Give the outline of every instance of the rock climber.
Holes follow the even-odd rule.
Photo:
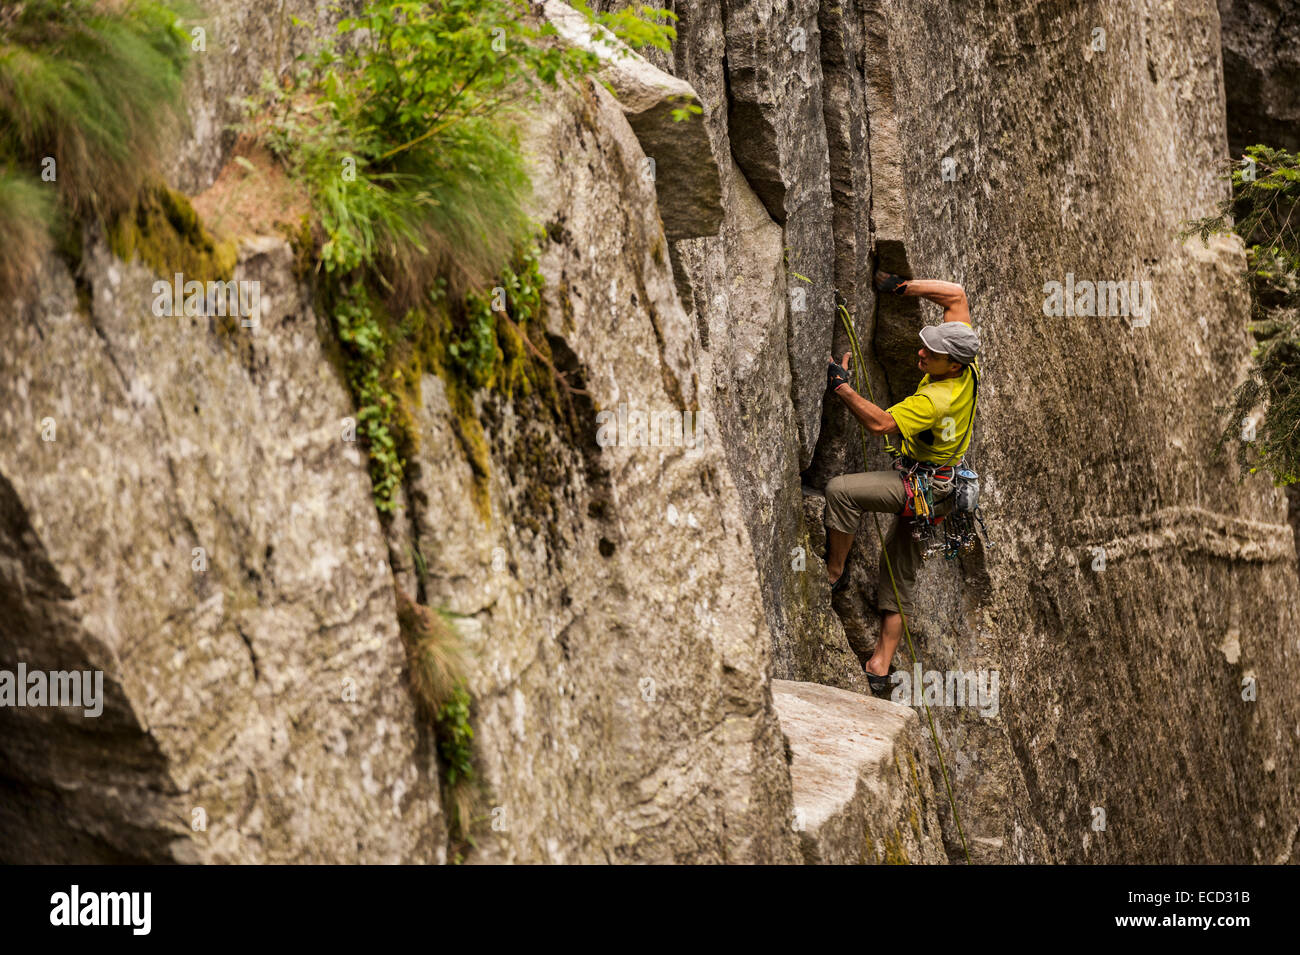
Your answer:
[[[873,435],[902,435],[899,461],[908,467],[959,463],[968,448],[973,425],[980,341],[972,326],[966,294],[960,285],[940,280],[908,279],[877,271],[876,288],[882,292],[928,299],[944,307],[942,324],[921,328],[917,367],[925,374],[914,394],[884,410],[855,392],[850,383],[848,353],[839,364],[831,359],[828,370],[829,387]],[[884,544],[893,571],[900,600],[896,601],[882,554],[877,604],[881,617],[880,635],[873,654],[864,667],[873,692],[889,691],[891,662],[903,632],[900,612],[910,615],[915,578],[923,557],[920,542],[913,538],[909,520],[902,516],[908,499],[902,472],[896,469],[843,475],[832,479],[826,487],[827,569],[833,594],[848,584],[846,562],[854,537],[868,512],[898,514]],[[940,517],[952,510],[951,490],[935,494],[934,513]]]

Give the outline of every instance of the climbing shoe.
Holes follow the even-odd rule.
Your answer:
[[[908,280],[896,275],[881,271],[877,271],[875,279],[875,285],[877,289],[882,292],[902,295]]]
[[[832,595],[844,589],[848,585],[849,573],[846,567],[830,586],[830,590]]]
[[[864,671],[867,677],[872,694],[888,694],[892,691],[893,685],[892,678],[893,668],[890,669],[890,673],[882,676],[873,674],[864,667]]]

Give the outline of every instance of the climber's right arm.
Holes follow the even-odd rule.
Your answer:
[[[963,287],[955,283],[940,280],[920,279],[908,279],[902,292],[906,296],[923,297],[935,302],[944,308],[943,320],[970,323],[970,314],[967,299]]]

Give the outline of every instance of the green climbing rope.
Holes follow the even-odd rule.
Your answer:
[[[921,698],[953,815],[967,864],[971,862],[966,840],[940,746],[930,708],[922,693]],[[855,386],[858,390],[865,384],[869,400],[875,401],[850,314],[844,304],[838,304],[837,308],[849,339],[854,366]],[[902,610],[902,605],[892,564],[888,554],[878,514],[873,511],[872,515],[884,562],[889,575],[895,603],[898,608],[914,670],[919,662],[914,646],[906,616]],[[859,421],[865,471],[870,468],[867,444],[867,430]],[[886,437],[885,447],[888,452],[893,450]],[[900,527],[899,533],[906,531]]]

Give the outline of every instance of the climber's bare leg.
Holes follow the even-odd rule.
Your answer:
[[[847,558],[855,535],[827,527],[829,540],[826,562],[829,580],[834,583],[844,572]]]
[[[902,619],[899,613],[885,610],[882,614],[880,633],[874,653],[865,665],[868,672],[877,676],[884,676],[888,674],[890,664],[902,637]]]

